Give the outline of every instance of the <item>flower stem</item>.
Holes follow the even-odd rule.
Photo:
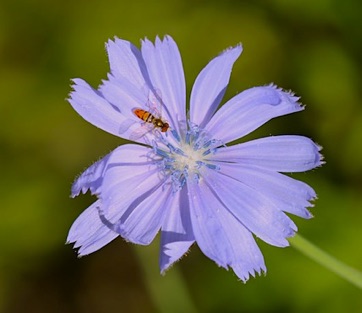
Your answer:
[[[318,263],[346,280],[353,284],[362,290],[362,272],[359,271],[347,265],[336,259],[322,250],[311,243],[298,234],[291,238],[289,238],[290,243],[298,250]]]
[[[163,313],[175,312],[173,313],[182,313],[186,312],[191,313],[196,313],[197,311],[192,301],[180,271],[175,267],[164,276],[161,275],[159,271],[157,262],[158,256],[158,245],[155,243],[149,246],[134,246],[134,250],[138,258],[139,263],[143,271],[144,281],[158,312]]]

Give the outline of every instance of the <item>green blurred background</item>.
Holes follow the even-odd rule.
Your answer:
[[[294,217],[301,234],[317,245],[351,266],[362,269],[361,229],[362,215],[362,105],[361,100],[362,4],[359,0],[199,1],[149,1],[1,0],[0,5],[0,143],[1,150],[0,287],[0,312],[95,312],[159,312],[156,298],[149,289],[150,284],[171,284],[176,274],[183,278],[191,301],[199,312],[362,312],[361,291],[308,259],[293,248],[277,249],[258,241],[266,259],[268,274],[243,284],[232,272],[221,269],[203,255],[196,246],[162,278],[158,273],[157,258],[158,242],[139,250],[119,239],[92,255],[78,259],[71,246],[63,245],[73,219],[95,199],[88,195],[75,199],[69,199],[69,190],[75,176],[97,159],[122,143],[120,139],[106,133],[85,122],[65,100],[70,92],[70,78],[81,77],[96,87],[109,71],[104,42],[115,36],[129,40],[138,45],[141,38],[169,34],[175,39],[182,54],[189,93],[196,75],[214,56],[227,47],[242,42],[245,50],[235,65],[226,99],[246,88],[273,82],[300,95],[307,106],[304,112],[271,121],[255,132],[254,137],[282,134],[305,134],[322,145],[327,164],[318,170],[292,176],[310,183],[320,196],[312,211],[316,218],[306,221]],[[182,312],[181,306],[177,305],[178,292],[176,287],[167,289],[171,312]],[[145,281],[145,273],[155,278]]]

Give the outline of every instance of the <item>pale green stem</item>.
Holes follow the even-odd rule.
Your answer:
[[[291,238],[288,238],[292,246],[293,246],[304,254],[312,259],[316,262],[348,281],[356,286],[362,290],[362,272],[359,271],[341,262],[314,245],[304,238],[298,234]]]
[[[180,272],[177,267],[172,268],[165,276],[161,275],[157,262],[158,258],[158,252],[159,246],[154,243],[148,247],[142,246],[134,246],[134,250],[138,257],[139,263],[142,268],[145,282],[148,290],[157,309],[157,312],[164,313],[196,313],[197,311],[193,304],[186,285]]]
[[[158,258],[158,245],[154,244],[148,247],[142,246],[133,246],[136,253],[144,275],[147,288],[158,312],[163,313],[185,313],[183,312],[193,313],[197,312],[181,274],[176,266],[164,276],[160,275],[157,262]],[[299,235],[289,239],[291,245],[313,260],[361,289],[362,289],[362,272],[359,271],[341,262],[320,249]]]

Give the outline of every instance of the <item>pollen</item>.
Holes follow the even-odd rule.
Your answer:
[[[190,145],[186,144],[185,144],[180,148],[183,152],[183,154],[175,154],[174,159],[174,165],[175,169],[181,170],[183,169],[187,169],[190,171],[197,171],[200,166],[200,162],[203,162],[203,158],[202,151],[200,150],[194,150]]]
[[[217,170],[218,166],[210,162],[207,157],[210,153],[214,154],[217,150],[217,147],[222,145],[218,140],[210,140],[206,134],[200,131],[197,126],[194,126],[186,132],[183,138],[178,135],[174,137],[175,141],[170,142],[162,136],[158,137],[158,141],[154,143],[153,152],[161,158],[158,162],[164,177],[169,178],[175,192],[179,190],[185,185],[187,180],[191,180],[197,183],[203,178],[204,171],[207,169]]]

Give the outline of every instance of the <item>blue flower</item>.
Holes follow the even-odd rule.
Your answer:
[[[119,236],[132,243],[149,245],[160,230],[161,235],[160,268],[162,273],[186,253],[192,244],[196,242],[204,254],[225,269],[231,268],[240,279],[245,281],[252,275],[266,271],[263,256],[255,241],[255,236],[271,245],[281,247],[288,246],[287,238],[293,236],[298,229],[286,212],[305,218],[313,217],[307,209],[316,195],[313,189],[304,183],[284,175],[282,172],[303,172],[323,164],[318,146],[306,137],[292,135],[272,136],[232,145],[228,144],[248,134],[272,118],[304,110],[297,97],[272,85],[251,88],[239,93],[217,110],[226,90],[233,64],[242,52],[240,45],[227,50],[212,60],[199,74],[192,89],[190,100],[190,111],[186,113],[186,93],[184,73],[180,53],[172,37],[166,36],[163,40],[156,38],[155,44],[145,39],[140,50],[126,40],[116,39],[107,43],[107,48],[111,72],[97,91],[80,79],[74,79],[73,91],[69,100],[74,109],[87,121],[109,133],[139,143],[120,146],[90,167],[78,177],[72,188],[72,197],[88,191],[97,196],[97,200],[80,215],[71,227],[67,240],[77,248],[80,256],[89,254],[101,248]]]

